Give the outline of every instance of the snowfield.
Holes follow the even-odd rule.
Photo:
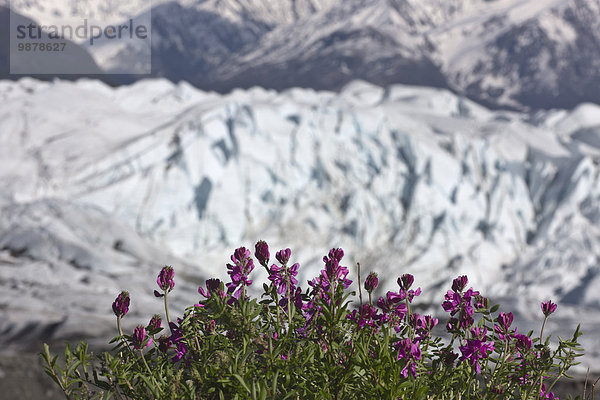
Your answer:
[[[384,88],[354,80],[338,93],[295,88],[280,92],[254,88],[223,95],[200,91],[185,83],[173,84],[165,80],[147,80],[114,89],[92,80],[42,82],[23,78],[18,82],[0,81],[0,301],[0,338],[4,351],[14,351],[43,341],[90,337],[102,343],[115,334],[110,303],[123,288],[131,291],[131,312],[124,321],[129,329],[163,308],[152,295],[158,270],[167,263],[177,270],[173,312],[180,312],[198,298],[197,286],[210,276],[226,279],[225,265],[236,246],[252,247],[261,238],[270,243],[272,254],[281,247],[291,247],[293,260],[301,263],[301,283],[313,277],[322,267],[321,257],[332,247],[342,247],[346,253],[344,260],[354,274],[357,261],[361,263],[364,277],[369,270],[378,271],[384,290],[396,290],[396,276],[409,271],[424,292],[419,301],[441,314],[440,301],[454,277],[467,273],[473,287],[515,313],[520,331],[539,328],[542,318],[539,302],[551,299],[560,305],[548,326],[565,337],[582,321],[587,365],[599,359],[596,330],[600,327],[600,265],[600,106],[585,103],[571,111],[558,110],[529,113],[492,111],[444,90],[396,85]],[[257,287],[265,272],[257,270]]]

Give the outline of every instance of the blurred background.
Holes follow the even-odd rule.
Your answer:
[[[86,338],[99,348],[117,334],[110,304],[121,290],[129,290],[133,302],[123,325],[129,330],[163,309],[153,293],[157,273],[164,264],[174,266],[176,285],[171,299],[178,314],[198,299],[197,287],[210,277],[227,278],[225,265],[235,248],[267,240],[272,252],[289,246],[304,283],[322,268],[321,258],[333,247],[342,247],[354,281],[358,261],[364,277],[371,270],[380,273],[381,293],[397,289],[396,277],[408,271],[423,290],[418,306],[445,319],[440,304],[454,277],[466,274],[474,288],[515,315],[519,331],[539,330],[542,319],[539,303],[550,299],[559,304],[546,329],[567,338],[581,322],[586,355],[578,371],[600,371],[597,330],[600,326],[600,86],[600,4],[595,0],[208,0],[148,1],[0,0],[0,358],[25,360],[45,342],[56,344]],[[92,44],[89,36],[61,40],[70,52],[57,54],[18,50],[15,26],[44,26],[42,41],[53,42],[52,27],[79,26],[84,22],[105,27],[134,24],[147,28],[147,40],[112,40],[107,33]],[[8,384],[12,361],[0,365],[0,387]],[[266,274],[256,268],[257,287]]]

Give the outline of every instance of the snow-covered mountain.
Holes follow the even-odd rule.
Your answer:
[[[583,102],[600,103],[600,55],[600,6],[596,0],[311,0],[302,1],[182,0],[168,2],[160,0],[152,2],[152,75],[176,81],[185,80],[202,89],[226,92],[238,87],[260,86],[279,90],[298,86],[324,90],[338,90],[353,79],[362,79],[383,86],[396,83],[415,84],[446,88],[493,108],[532,109],[571,108]],[[110,23],[132,15],[148,13],[149,2],[139,0],[132,2],[98,1],[50,1],[14,0],[12,5],[29,18],[51,20],[73,17],[86,11]],[[137,53],[114,41],[108,45],[87,48],[106,71],[120,71],[136,62]],[[114,79],[129,80],[138,78],[121,76]]]
[[[341,2],[296,24],[280,26],[263,37],[258,45],[247,49],[217,71],[213,79],[225,76],[225,82],[233,86],[258,84],[265,87],[281,88],[296,84],[318,88],[337,89],[350,80],[359,78],[380,84],[403,83],[445,86],[472,99],[495,107],[532,108],[572,107],[584,101],[599,102],[600,75],[597,66],[600,61],[597,50],[600,43],[600,7],[594,0],[547,1],[523,0],[458,0],[450,1],[428,0],[356,0]]]
[[[517,312],[523,327],[539,323],[539,302],[551,298],[562,307],[553,325],[563,336],[583,320],[589,358],[598,357],[593,330],[600,327],[599,298],[595,287],[600,276],[600,228],[600,106],[585,103],[574,110],[527,113],[491,111],[449,91],[396,85],[385,89],[355,80],[338,93],[293,88],[280,93],[258,88],[221,95],[162,80],[143,81],[114,89],[96,81],[44,83],[25,78],[17,82],[0,81],[0,283],[0,333],[5,348],[31,343],[41,337],[59,339],[83,335],[105,338],[112,334],[110,303],[122,288],[132,292],[131,326],[162,308],[152,294],[156,274],[164,263],[175,266],[177,279],[176,310],[197,299],[196,286],[210,275],[225,278],[225,264],[234,248],[264,239],[275,249],[291,246],[294,259],[302,264],[301,281],[311,278],[322,267],[320,259],[331,247],[344,247],[349,267],[360,261],[363,269],[379,271],[385,288],[394,288],[396,275],[412,272],[424,292],[421,301],[439,304],[445,287],[459,274],[468,274],[474,287]]]

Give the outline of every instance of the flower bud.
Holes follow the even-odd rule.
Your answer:
[[[151,319],[149,323],[146,328],[146,330],[150,332],[155,331],[161,328],[162,320],[160,316],[161,315],[155,314]]]
[[[341,261],[344,256],[344,252],[343,249],[339,248],[334,248],[330,250],[328,255],[330,259],[336,259],[338,263]]]
[[[264,267],[268,266],[269,259],[270,257],[268,245],[265,241],[261,240],[256,243],[255,248],[255,256],[261,265],[266,266]]]
[[[366,279],[364,283],[364,287],[367,292],[370,293],[378,287],[378,282],[379,284],[377,273],[373,272],[370,272]]]
[[[401,289],[405,290],[405,291],[409,290],[412,285],[414,281],[414,276],[410,274],[404,274],[399,278],[398,278],[397,282]]]
[[[244,264],[251,256],[251,254],[249,250],[244,247],[240,247],[234,251],[234,253],[231,258],[232,261],[236,264]]]
[[[216,323],[214,319],[211,319],[207,325],[207,332],[211,334],[215,332],[216,328]]]
[[[220,298],[223,292],[220,290],[220,286],[221,282],[220,279],[215,278],[211,278],[205,281],[207,290],[205,292],[204,290],[201,286],[198,288],[198,292],[203,296],[207,298],[211,297],[213,294],[217,294]]]
[[[157,278],[157,284],[162,290],[166,292],[170,292],[173,288],[175,284],[174,281],[174,269],[170,266],[164,266],[161,270]]]
[[[500,312],[496,320],[501,328],[502,328],[503,332],[508,332],[509,329],[512,323],[514,318],[512,313],[510,312],[508,313]]]
[[[276,254],[276,259],[283,265],[287,264],[291,255],[291,251],[289,248],[278,251]]]
[[[487,307],[488,302],[487,298],[484,297],[480,295],[476,295],[475,297],[475,301],[474,303],[475,309],[480,310],[486,309]]]
[[[460,276],[453,280],[452,289],[453,291],[458,293],[462,291],[466,286],[468,282],[468,279],[466,275],[462,275],[464,276]]]
[[[125,316],[128,311],[130,303],[130,297],[128,291],[122,291],[117,297],[113,303],[112,308],[115,315],[120,318]]]
[[[543,314],[547,317],[551,314],[557,309],[557,305],[553,303],[551,302],[553,301],[548,300],[547,302],[543,302],[541,303],[541,307]]]
[[[146,329],[142,325],[138,325],[134,330],[132,337],[132,342],[134,347],[139,350],[149,346],[152,342],[152,338],[147,336]]]

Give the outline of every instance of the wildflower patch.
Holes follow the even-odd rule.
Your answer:
[[[422,293],[411,274],[403,274],[397,279],[398,289],[373,300],[372,295],[379,285],[377,274],[372,271],[362,283],[358,264],[359,294],[349,291],[351,283],[349,267],[342,265],[343,250],[335,247],[323,258],[324,268],[303,288],[296,278],[300,265],[292,262],[291,249],[279,250],[272,265],[267,243],[260,241],[255,246],[255,258],[268,274],[268,283],[263,284],[264,293],[258,298],[248,297],[247,288],[254,283],[250,276],[255,267],[251,251],[244,247],[237,248],[226,266],[230,281],[226,283],[214,278],[198,288],[199,301],[173,320],[170,316],[168,298],[175,287],[175,270],[167,265],[158,274],[156,296],[164,301],[166,324],[160,315],[153,315],[147,324],[139,324],[131,334],[122,332],[121,321],[134,303],[127,291],[120,292],[113,304],[118,334],[112,341],[114,348],[97,356],[89,353],[85,342],[67,350],[62,365],[51,355],[47,345],[42,354],[47,374],[61,387],[67,398],[82,399],[126,398],[131,399],[533,399],[556,399],[551,389],[559,378],[565,376],[582,352],[578,339],[581,334],[578,326],[571,339],[558,338],[558,345],[551,346],[549,335],[544,335],[545,322],[558,308],[549,300],[541,303],[540,334],[517,332],[512,313],[503,311],[470,285],[467,276],[457,276],[440,307],[449,315],[443,322],[449,338],[436,337],[432,330],[441,323],[437,317],[415,313],[413,303]],[[363,303],[362,289],[369,294]]]

